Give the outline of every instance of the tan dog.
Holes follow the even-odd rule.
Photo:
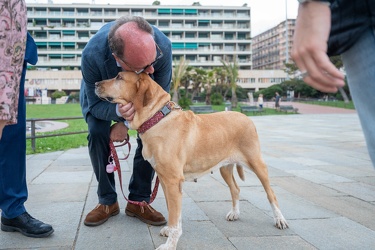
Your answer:
[[[270,186],[267,167],[261,156],[260,145],[255,126],[247,116],[238,112],[221,112],[197,115],[190,111],[183,111],[176,105],[170,102],[170,95],[166,92],[146,74],[137,75],[131,72],[120,72],[116,78],[96,83],[96,95],[111,102],[125,104],[132,102],[136,111],[134,118],[130,123],[131,128],[139,131],[143,144],[143,155],[145,160],[149,161],[159,177],[166,199],[168,210],[168,225],[161,230],[161,235],[168,236],[168,241],[157,249],[176,249],[178,240],[182,233],[181,220],[182,185],[185,180],[191,180],[220,167],[220,172],[230,189],[233,206],[231,210],[226,216],[227,220],[235,220],[239,218],[239,194],[240,190],[233,176],[233,169],[234,165],[246,167],[252,170],[260,180],[265,190],[273,212],[276,228],[285,229],[288,225],[279,208],[276,197]],[[237,167],[240,176],[243,180],[243,167]]]

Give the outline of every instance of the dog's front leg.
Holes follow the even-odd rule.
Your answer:
[[[168,212],[168,226],[161,229],[160,234],[163,236],[168,236],[167,242],[161,245],[157,250],[172,250],[176,249],[177,245],[179,239],[182,234],[182,221],[181,217],[182,195],[182,188],[183,178],[178,181],[172,179],[166,180],[164,178],[163,183],[164,183],[163,188],[165,196],[167,202]]]

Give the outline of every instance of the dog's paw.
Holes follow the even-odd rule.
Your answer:
[[[163,244],[159,246],[156,250],[168,250],[172,248],[167,248],[169,247],[165,244]]]
[[[240,214],[239,210],[236,210],[232,208],[231,211],[230,210],[226,216],[226,220],[231,221],[237,220],[238,219]]]
[[[275,226],[279,229],[285,229],[289,227],[289,226],[286,220],[284,219],[286,218],[281,217],[283,218],[279,218],[275,220]]]
[[[170,227],[167,226],[163,227],[160,231],[160,235],[163,236],[168,237],[169,235],[169,228]]]

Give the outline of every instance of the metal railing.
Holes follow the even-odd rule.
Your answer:
[[[84,117],[81,116],[77,117],[69,117],[49,118],[36,118],[26,119],[27,122],[30,122],[30,136],[27,136],[26,139],[31,139],[31,146],[34,153],[36,149],[36,139],[38,138],[42,138],[60,136],[77,134],[88,133],[88,131],[87,130],[83,131],[67,132],[59,133],[44,135],[36,135],[36,122],[41,121],[50,121],[67,120],[80,119],[84,119],[82,118]]]

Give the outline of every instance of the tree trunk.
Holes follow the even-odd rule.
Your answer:
[[[231,100],[232,110],[235,108],[237,108],[237,104],[238,102],[236,94],[236,88],[234,87],[230,88],[232,89],[232,95]]]
[[[341,88],[340,86],[339,91],[341,94],[343,98],[345,103],[349,103],[349,99],[346,93],[342,87]]]
[[[174,90],[172,99],[173,103],[174,101],[177,105],[179,100],[178,94],[178,90]]]

